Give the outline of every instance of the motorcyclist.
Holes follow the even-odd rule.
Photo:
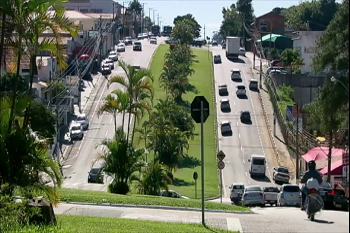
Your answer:
[[[323,180],[322,181],[322,176],[316,169],[316,165],[315,161],[312,160],[308,162],[308,166],[309,170],[304,174],[300,181],[301,184],[304,184],[304,185],[301,191],[302,197],[302,202],[301,209],[304,210],[305,210],[305,208],[304,204],[309,191],[305,184],[307,183],[308,180],[312,178],[317,180],[320,185],[322,184]]]

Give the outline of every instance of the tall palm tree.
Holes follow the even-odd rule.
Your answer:
[[[17,186],[35,195],[39,192],[44,192],[54,204],[58,204],[58,188],[62,183],[62,178],[59,167],[56,162],[51,159],[48,154],[48,150],[46,142],[37,138],[29,129],[22,127],[23,113],[31,100],[30,96],[22,95],[16,99],[16,107],[14,111],[14,120],[10,132],[8,132],[8,126],[11,120],[10,116],[12,103],[10,97],[1,97],[1,114],[0,135],[0,189],[2,184],[8,184],[8,189],[0,191],[8,193],[10,197]],[[53,186],[46,185],[47,180],[52,182]]]
[[[99,117],[100,116],[104,113],[108,113],[112,115],[113,116],[115,133],[117,133],[117,126],[116,117],[118,112],[120,112],[120,106],[117,99],[113,96],[110,94],[106,96],[104,101],[102,105],[99,108],[97,113]]]
[[[117,101],[119,105],[119,110],[122,114],[122,127],[124,130],[125,116],[126,112],[128,111],[129,105],[129,96],[128,92],[121,90],[117,89],[113,91],[112,90],[112,95],[113,93],[116,97]]]
[[[121,76],[117,76],[111,77],[109,81],[109,85],[113,83],[118,83],[125,87],[129,95],[129,117],[128,122],[127,139],[129,142],[131,120],[132,106],[133,103],[137,103],[141,100],[139,98],[143,96],[147,93],[153,100],[153,89],[152,85],[153,79],[152,73],[147,69],[141,68],[142,69],[137,69],[134,67],[125,63],[124,61],[119,61],[119,65],[123,70],[126,76],[126,77]]]

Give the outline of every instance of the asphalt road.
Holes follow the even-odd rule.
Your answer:
[[[233,62],[227,59],[225,55],[225,51],[219,46],[210,48],[214,55],[221,55],[222,64],[214,64],[215,85],[216,91],[217,113],[219,141],[219,147],[226,155],[224,161],[226,166],[223,170],[223,198],[229,198],[230,194],[230,187],[232,183],[243,183],[247,186],[248,185],[272,186],[272,170],[276,163],[273,150],[271,144],[268,134],[267,128],[259,98],[257,92],[249,90],[249,81],[253,76],[250,60],[244,57],[240,57],[240,62]],[[267,170],[265,179],[254,179],[250,177],[249,170],[250,163],[248,161],[252,154],[264,155],[267,159]],[[233,135],[222,137],[220,125],[221,121],[230,121]],[[252,121],[251,125],[245,124],[240,121],[240,111],[250,110]],[[246,86],[247,94],[248,99],[239,99],[236,95],[236,86],[241,84]],[[225,113],[221,112],[220,103],[220,99],[229,99],[231,107],[231,112]],[[231,69],[241,69],[242,83],[236,82],[231,80]],[[218,86],[221,84],[227,84],[229,96],[220,96],[218,93]]]
[[[111,177],[105,177],[104,184],[87,183],[88,173],[93,163],[96,159],[97,154],[102,151],[99,143],[104,139],[112,139],[114,135],[114,128],[113,117],[109,114],[105,114],[98,116],[97,112],[99,107],[103,102],[104,97],[111,93],[114,90],[118,88],[123,88],[118,84],[113,84],[107,88],[107,78],[102,77],[99,82],[94,86],[97,88],[96,93],[94,98],[90,98],[88,105],[93,109],[88,114],[90,122],[89,128],[85,133],[82,141],[74,143],[71,152],[68,157],[68,159],[64,162],[63,171],[65,179],[64,183],[62,187],[67,188],[72,188],[90,190],[96,190],[103,191],[107,190],[107,186],[111,181]],[[127,46],[125,52],[120,53],[119,60],[122,60],[131,65],[135,65],[147,68],[153,54],[157,46],[149,44],[147,40],[142,40],[143,48],[142,52],[136,51],[132,51],[132,46]],[[112,72],[111,76],[116,75],[124,75],[123,70],[115,62],[115,68]],[[121,126],[122,118],[122,114],[117,115],[117,122],[118,126]],[[127,123],[124,128],[127,133]],[[126,114],[126,119],[128,119],[128,114]]]
[[[278,233],[282,232],[289,233],[308,233],[312,232],[323,233],[342,233],[349,232],[349,212],[325,211],[316,215],[316,221],[312,222],[308,220],[306,214],[297,208],[257,208],[253,210],[254,214],[215,213],[211,212],[205,212],[206,225],[227,230],[237,231],[247,233],[272,233]],[[130,207],[95,206],[87,205],[64,204],[62,203],[54,209],[55,214],[80,215],[133,219],[172,222],[193,223],[201,223],[201,211],[174,210]]]

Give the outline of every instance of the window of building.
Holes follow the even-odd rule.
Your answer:
[[[316,53],[316,47],[312,46],[308,47],[305,47],[304,49],[304,53],[313,53],[311,54]]]
[[[88,13],[89,11],[89,9],[80,9],[80,12],[83,13]]]
[[[102,9],[90,9],[90,13],[102,13]]]

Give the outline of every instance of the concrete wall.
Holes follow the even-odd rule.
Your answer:
[[[324,32],[320,31],[300,31],[302,32],[298,32],[299,36],[299,37],[293,40],[293,47],[294,49],[299,51],[301,55],[301,56],[304,60],[304,65],[301,69],[301,70],[303,74],[310,73],[312,70],[312,58],[314,57],[316,50],[316,45],[317,41],[322,34]]]
[[[294,87],[292,88],[299,87],[316,87],[322,86],[325,81],[326,77],[322,76],[311,76],[305,75],[285,74],[275,74],[274,77],[278,86],[284,85],[288,85]]]

